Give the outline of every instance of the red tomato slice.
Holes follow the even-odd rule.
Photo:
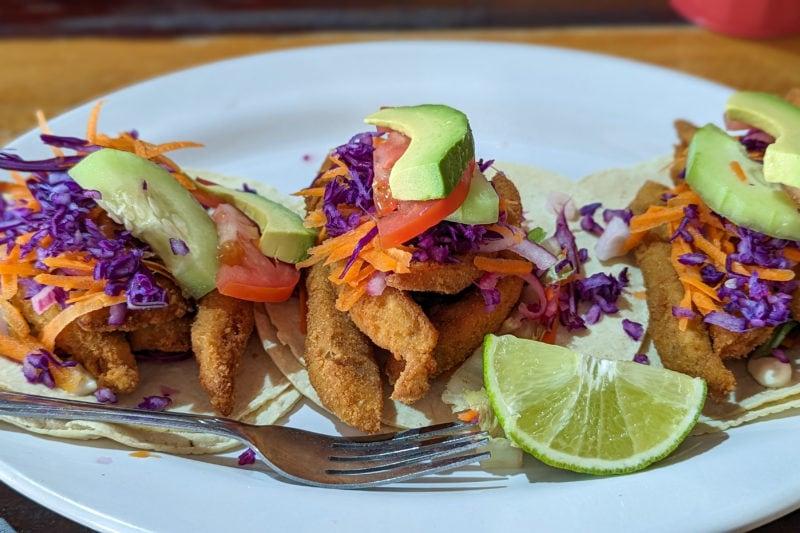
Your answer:
[[[377,214],[383,216],[395,210],[399,202],[392,197],[389,185],[389,176],[392,168],[409,146],[411,139],[403,134],[395,131],[389,131],[385,141],[378,144],[373,153],[373,167],[374,171],[373,182],[373,198]]]
[[[385,249],[400,245],[415,237],[436,224],[452,213],[463,203],[467,196],[475,164],[473,159],[464,171],[459,182],[450,194],[446,198],[422,201],[397,201],[397,210],[377,219],[377,225],[381,246]]]
[[[259,302],[285,302],[291,295],[300,278],[300,272],[295,266],[265,256],[258,247],[259,230],[247,217],[234,207],[228,204],[220,204],[215,210],[212,217],[216,224],[219,240],[221,266],[216,278],[217,288],[221,294],[244,300]]]

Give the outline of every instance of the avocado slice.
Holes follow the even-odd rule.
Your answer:
[[[741,143],[713,124],[709,124],[697,130],[688,148],[685,181],[706,203],[715,212],[736,224],[774,237],[800,241],[800,215],[794,202],[781,185],[767,182],[764,177],[761,164],[750,159]],[[733,161],[740,166],[746,179],[742,180],[732,166]]]
[[[466,114],[447,105],[424,104],[415,106],[386,107],[364,118],[365,123],[397,131],[410,138],[410,143],[404,154],[394,164],[389,177],[389,186],[392,196],[399,200],[427,200],[444,198],[450,194],[475,154],[473,136]]]
[[[467,197],[459,208],[444,219],[448,221],[465,224],[491,224],[497,222],[499,217],[499,198],[492,184],[476,166],[474,170]]]
[[[769,145],[764,153],[763,168],[764,179],[768,182],[784,184],[793,187],[800,187],[800,108],[774,94],[748,91],[740,91],[731,96],[726,105],[726,115],[729,119],[743,122],[762,130],[774,137],[776,141]]]
[[[219,263],[217,256],[218,239],[215,225],[205,210],[193,197],[167,170],[152,162],[133,153],[111,149],[101,149],[89,155],[67,172],[83,189],[99,191],[101,197],[96,201],[112,219],[125,226],[134,236],[147,243],[160,258],[182,287],[194,298],[199,298],[214,289]],[[173,251],[174,238],[185,243],[188,253],[178,253]]]
[[[254,193],[241,191],[215,184],[206,184],[196,181],[198,188],[203,191],[212,194],[242,211],[248,218],[258,225],[261,235],[259,243],[259,248],[264,255],[289,263],[296,263],[306,258],[308,249],[315,244],[317,234],[313,229],[305,227],[301,217],[287,207],[281,204]]]

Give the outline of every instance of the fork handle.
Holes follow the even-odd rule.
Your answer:
[[[0,391],[0,415],[73,420],[86,420],[137,425],[215,434],[243,441],[244,437],[237,427],[241,423],[221,417],[182,413],[113,407],[107,405],[9,392]]]

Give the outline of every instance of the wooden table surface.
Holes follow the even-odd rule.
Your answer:
[[[421,39],[481,40],[551,45],[610,54],[663,66],[710,79],[740,89],[761,90],[782,94],[800,84],[800,36],[772,40],[752,41],[725,37],[684,25],[572,27],[552,29],[505,29],[434,31],[329,32],[219,35],[135,38],[99,37],[15,38],[0,39],[0,55],[3,59],[3,73],[0,77],[0,146],[35,126],[34,112],[39,109],[52,116],[129,84],[179,69],[239,55],[303,46],[378,40]],[[57,531],[61,532],[86,531],[82,527],[56,515],[0,484],[0,516],[19,532]],[[800,510],[764,526],[763,531],[800,531]]]

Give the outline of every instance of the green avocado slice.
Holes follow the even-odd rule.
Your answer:
[[[67,172],[83,189],[99,191],[100,197],[96,202],[115,221],[125,226],[134,236],[148,244],[183,288],[194,298],[199,298],[215,288],[218,268],[217,249],[218,242],[216,226],[205,210],[194,198],[168,171],[152,162],[133,153],[111,149],[101,149],[89,155]],[[173,246],[180,240],[187,246]]]
[[[762,130],[774,137],[776,141],[769,145],[765,151],[763,163],[764,167],[763,172],[764,178],[767,182],[778,183],[794,187],[800,187],[800,108],[776,95],[762,92],[740,91],[731,96],[726,105],[726,116],[730,119],[743,122]]]
[[[394,198],[400,200],[427,200],[445,198],[450,194],[470,162],[475,156],[473,135],[466,115],[460,111],[446,105],[432,104],[383,108],[365,118],[365,123],[397,131],[410,138],[410,145],[392,167],[389,177],[389,187]]]
[[[260,232],[259,248],[264,255],[289,263],[296,263],[306,258],[308,249],[315,244],[317,234],[313,229],[305,227],[300,216],[285,206],[255,193],[240,191],[217,184],[208,185],[195,181],[199,189],[214,195],[242,211],[248,218],[258,225]]]
[[[742,145],[717,126],[709,123],[696,131],[688,149],[685,179],[688,185],[704,200],[711,210],[740,226],[782,239],[800,240],[800,215],[794,202],[781,185],[767,182],[764,177],[761,164],[750,159]],[[746,177],[743,181],[731,164],[738,164]]]

